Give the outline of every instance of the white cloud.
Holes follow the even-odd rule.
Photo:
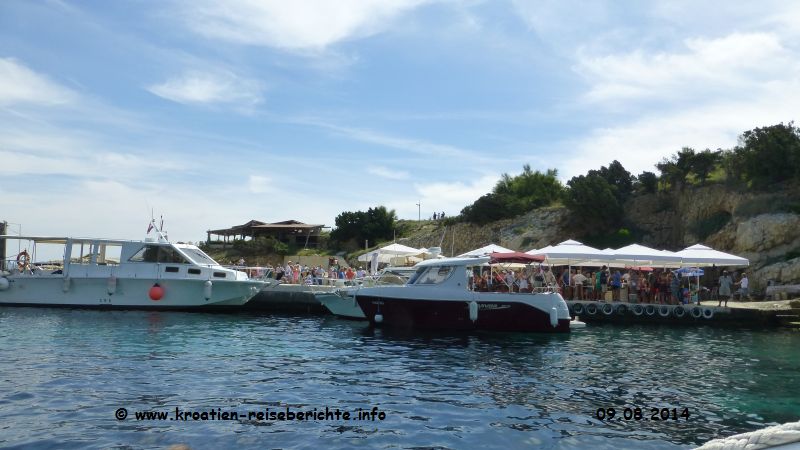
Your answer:
[[[796,66],[792,53],[783,47],[778,36],[766,33],[735,33],[718,39],[694,38],[684,40],[684,51],[677,53],[648,53],[642,49],[633,52],[594,56],[580,54],[577,69],[592,85],[587,97],[591,102],[617,102],[632,99],[653,98],[673,100],[681,100],[698,95],[722,94],[727,97],[733,89],[749,89],[745,92],[738,92],[737,97],[759,91],[752,88],[755,82],[767,82],[785,77],[787,67]]]
[[[632,173],[637,174],[645,170],[656,172],[654,164],[687,146],[697,150],[733,147],[739,134],[751,128],[795,120],[800,109],[800,57],[781,35],[770,33],[737,33],[715,38],[694,37],[683,40],[677,51],[648,53],[644,49],[593,56],[580,52],[577,69],[590,83],[584,106],[596,111],[612,110],[616,113],[613,122],[605,126],[598,126],[582,137],[563,144],[568,150],[559,171],[563,178],[567,179],[618,160]]]
[[[479,153],[447,144],[439,144],[418,139],[393,136],[380,131],[335,125],[315,119],[302,118],[293,120],[293,122],[315,126],[332,131],[349,139],[396,149],[427,156],[442,157],[456,157],[462,160],[469,159],[473,161],[485,158]]]
[[[248,188],[250,193],[257,194],[268,193],[274,190],[271,184],[271,179],[267,177],[258,175],[250,175],[248,181]]]
[[[231,0],[224,2],[208,0],[178,2],[181,15],[191,29],[204,36],[242,44],[270,46],[291,50],[321,50],[345,39],[372,35],[387,29],[394,19],[403,13],[420,5],[427,0],[308,0],[287,2],[280,0]]]
[[[383,166],[372,166],[367,168],[367,172],[371,174],[379,177],[388,179],[393,180],[404,180],[409,178],[409,173],[405,171],[395,169],[391,169]]]
[[[0,58],[0,106],[19,104],[35,104],[49,106],[64,104],[74,101],[77,96],[74,92],[52,81],[48,77],[37,73],[12,58]]]
[[[636,175],[645,170],[658,173],[653,164],[687,146],[697,150],[733,147],[737,142],[737,138],[742,132],[750,129],[794,120],[800,110],[800,79],[774,84],[771,89],[765,89],[761,98],[754,100],[744,99],[709,103],[705,102],[676,112],[655,112],[641,118],[609,127],[596,129],[587,136],[572,143],[574,151],[565,160],[559,171],[561,177],[566,180],[576,175],[585,174],[588,170],[606,166],[613,160],[619,160],[628,171]]]
[[[247,107],[256,105],[262,101],[263,86],[259,81],[240,77],[230,72],[224,71],[214,72],[188,71],[183,74],[159,84],[148,86],[147,90],[156,95],[175,102],[186,104],[231,104]]]
[[[419,195],[423,217],[429,216],[434,212],[446,212],[450,215],[458,214],[463,207],[472,203],[480,197],[492,191],[500,177],[496,174],[488,174],[468,182],[449,182],[415,183],[414,188]]]

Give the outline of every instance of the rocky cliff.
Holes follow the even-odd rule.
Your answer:
[[[678,250],[699,242],[719,250],[745,257],[751,261],[750,279],[755,291],[763,290],[769,280],[782,284],[800,284],[800,186],[778,186],[769,192],[735,191],[721,184],[704,187],[688,188],[676,193],[640,195],[629,200],[625,206],[624,226],[633,230],[638,242],[655,248]],[[404,244],[416,247],[441,246],[445,255],[456,255],[492,242],[516,250],[526,251],[573,238],[581,239],[583,227],[563,207],[549,207],[535,210],[521,216],[481,226],[459,223],[448,226],[441,225],[399,240]]]

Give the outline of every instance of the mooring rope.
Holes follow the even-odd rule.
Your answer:
[[[800,442],[800,422],[793,422],[785,424],[774,426],[751,432],[713,440],[706,443],[695,450],[742,450],[740,449],[752,450],[763,449],[791,443]]]

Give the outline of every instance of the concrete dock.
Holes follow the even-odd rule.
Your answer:
[[[800,327],[800,300],[769,301],[759,302],[728,302],[728,306],[717,306],[717,301],[706,301],[699,305],[694,304],[678,305],[666,305],[647,303],[610,302],[586,300],[567,300],[571,315],[585,322],[638,323],[659,323],[675,325],[721,325],[767,327]]]

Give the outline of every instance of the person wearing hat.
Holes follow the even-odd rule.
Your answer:
[[[719,285],[718,294],[718,306],[722,306],[723,300],[726,306],[729,299],[731,295],[731,288],[733,284],[733,280],[726,270],[723,270],[722,276],[718,280]]]

